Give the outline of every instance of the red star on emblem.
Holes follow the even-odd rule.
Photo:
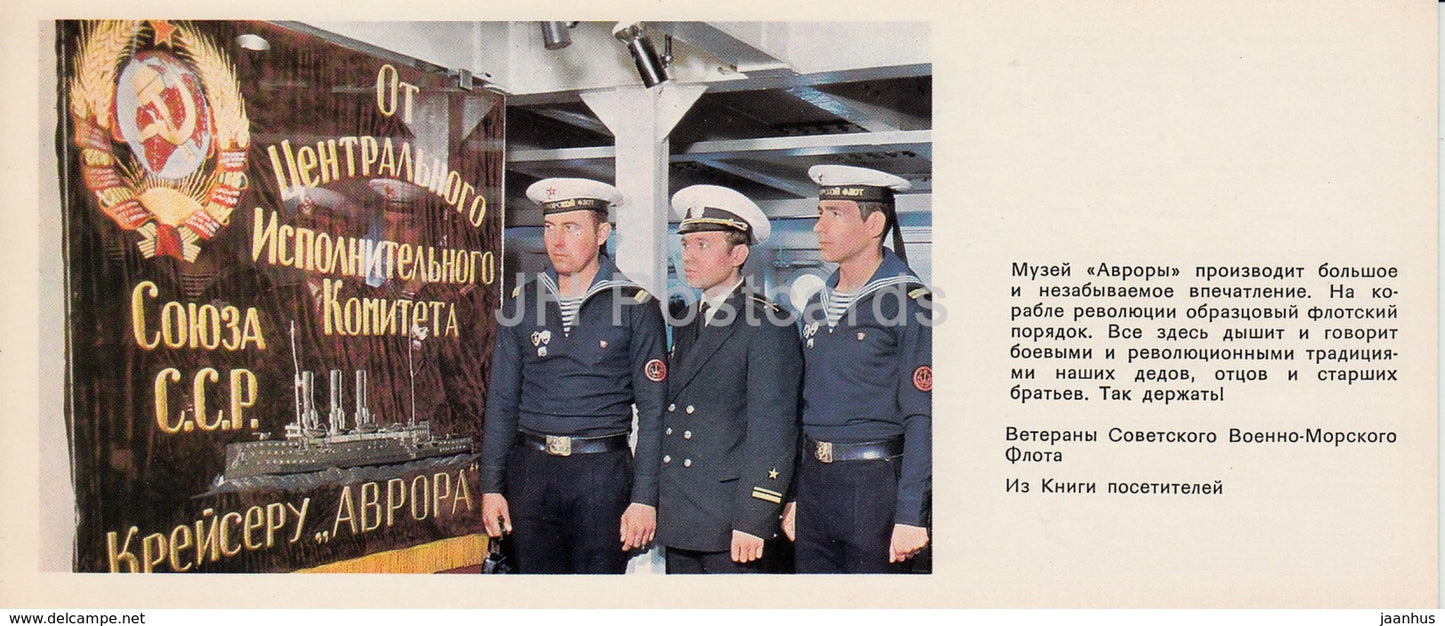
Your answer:
[[[149,20],[154,30],[154,43],[157,45],[165,45],[172,48],[174,45],[171,38],[177,30],[177,27],[173,26],[166,20]]]

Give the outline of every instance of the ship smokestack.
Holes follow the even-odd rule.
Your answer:
[[[365,370],[357,370],[355,373],[355,404],[356,402],[355,417],[356,425],[359,427],[371,424],[372,420],[369,409],[366,405],[367,399],[367,378]]]
[[[342,374],[340,370],[334,369],[330,371],[330,402],[329,425],[332,433],[340,433],[345,427],[345,415],[342,406]]]
[[[314,372],[308,370],[302,372],[303,421],[306,427],[314,428],[319,426],[319,416],[316,410],[314,400]]]

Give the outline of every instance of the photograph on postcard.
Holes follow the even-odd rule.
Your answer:
[[[66,422],[76,516],[72,542],[74,571],[207,572],[823,573],[930,572],[932,457],[932,74],[927,23],[734,22],[271,22],[154,20],[56,21],[56,139],[66,283]],[[454,40],[477,42],[464,63],[436,49]],[[828,44],[841,38],[865,44],[843,53]]]

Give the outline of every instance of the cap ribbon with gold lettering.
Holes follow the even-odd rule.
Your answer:
[[[621,203],[621,193],[611,185],[590,179],[572,178],[548,178],[533,183],[526,191],[527,197],[542,207],[544,215],[580,210],[589,210],[606,213],[610,207]]]

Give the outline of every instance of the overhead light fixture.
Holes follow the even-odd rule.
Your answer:
[[[471,72],[465,69],[457,69],[448,71],[448,76],[456,80],[457,88],[462,90],[469,91],[474,88],[474,77]]]
[[[567,47],[572,43],[568,30],[573,23],[561,21],[541,21],[540,25],[545,48],[549,50],[559,50]]]
[[[620,22],[613,28],[613,36],[626,45],[634,61],[639,75],[646,87],[653,87],[669,80],[663,63],[659,58],[651,41],[647,38],[641,23],[637,22],[632,23]]]
[[[258,35],[247,33],[236,36],[235,40],[236,44],[242,48],[247,50],[258,51],[264,51],[269,50],[270,46],[269,42],[264,38]]]

